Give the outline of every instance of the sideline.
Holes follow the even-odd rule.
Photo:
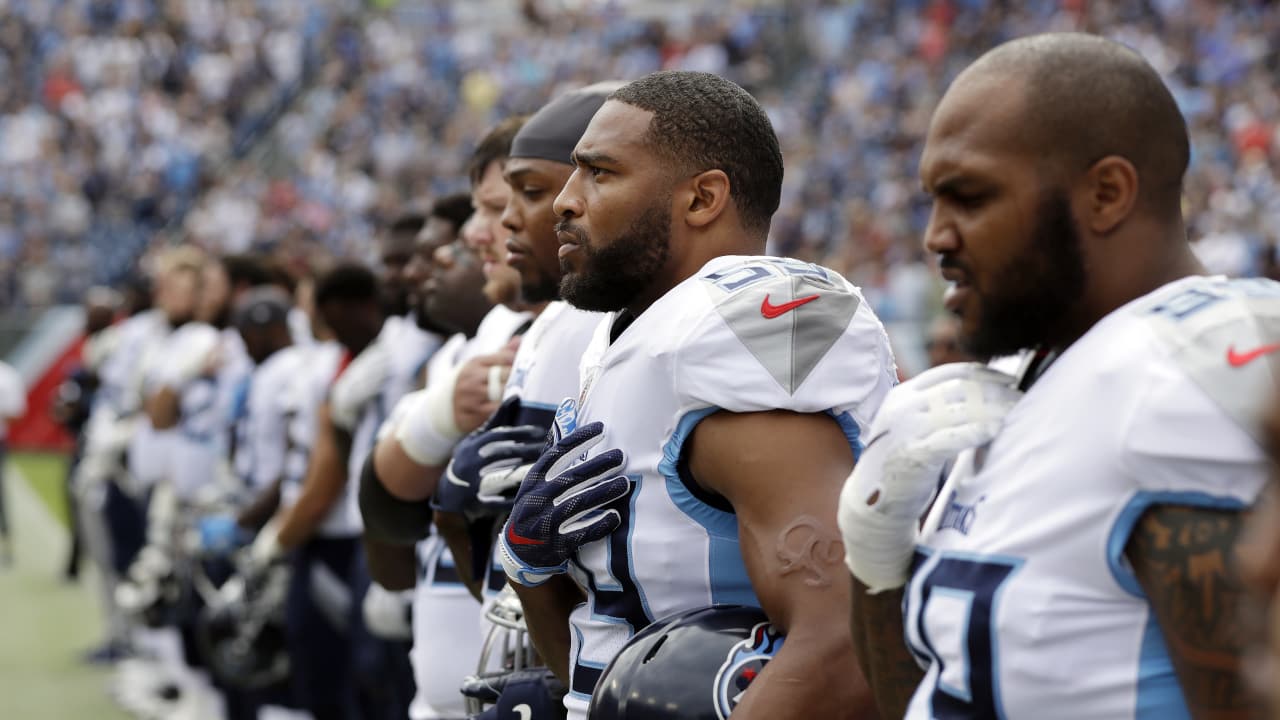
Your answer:
[[[102,638],[101,617],[90,589],[94,578],[88,567],[77,584],[63,581],[61,572],[70,537],[35,493],[28,479],[11,460],[5,469],[4,493],[12,537],[15,563],[11,568],[0,568],[0,697],[4,698],[4,717],[38,720],[66,720],[92,717],[96,720],[127,720],[127,716],[106,695],[106,686],[111,673],[110,668],[81,665],[79,655]]]

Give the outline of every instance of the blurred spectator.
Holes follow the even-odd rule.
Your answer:
[[[1195,153],[1187,181],[1186,209],[1197,250],[1211,269],[1232,274],[1280,274],[1280,44],[1280,4],[1272,2],[1037,0],[1013,4],[974,0],[792,0],[708,0],[704,2],[539,0],[402,0],[343,9],[295,0],[215,3],[145,0],[33,3],[0,22],[0,66],[24,69],[0,100],[0,292],[58,299],[65,280],[109,268],[122,273],[162,226],[226,250],[262,249],[300,258],[330,254],[374,261],[370,229],[408,206],[464,187],[464,160],[480,132],[504,115],[531,110],[568,87],[608,78],[629,79],[666,67],[722,72],[757,94],[777,127],[787,166],[782,203],[773,225],[771,251],[831,264],[862,286],[900,348],[922,356],[925,325],[937,310],[940,287],[919,248],[927,211],[915,176],[922,136],[936,100],[958,70],[992,45],[1018,35],[1049,30],[1098,31],[1135,47],[1161,71],[1188,119]],[[58,267],[58,286],[7,281],[20,263]],[[289,104],[265,100],[295,82],[305,89]],[[87,219],[90,253],[66,241]],[[242,160],[243,144],[269,127],[272,131]]]
[[[974,361],[974,357],[963,350],[959,341],[960,322],[958,318],[949,314],[938,315],[930,324],[924,345],[928,358],[929,367],[935,367],[942,364]]]

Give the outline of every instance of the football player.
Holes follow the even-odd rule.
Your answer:
[[[541,654],[571,688],[565,702],[570,718],[583,719],[597,679],[631,635],[666,614],[722,603],[759,606],[788,638],[776,656],[723,713],[738,718],[865,717],[867,697],[857,682],[830,672],[830,667],[855,667],[851,637],[830,622],[845,612],[849,588],[839,572],[841,546],[835,523],[835,498],[860,449],[860,436],[896,376],[886,333],[857,290],[832,270],[801,262],[760,256],[779,200],[783,168],[776,135],[760,105],[738,85],[706,73],[662,71],[617,89],[596,114],[573,151],[574,171],[554,204],[559,222],[562,297],[577,308],[608,313],[582,359],[580,391],[556,413],[557,442],[528,473],[501,538],[500,555],[524,605],[528,627]]]
[[[987,53],[956,78],[933,115],[920,165],[922,184],[933,200],[924,246],[938,256],[943,277],[952,283],[943,302],[961,321],[961,340],[979,358],[1036,349],[1019,379],[970,362],[930,370],[891,392],[872,427],[871,439],[841,498],[840,517],[855,586],[853,619],[867,672],[885,717],[1194,718],[1246,717],[1250,704],[1239,677],[1243,625],[1236,617],[1241,582],[1231,559],[1241,524],[1267,474],[1257,435],[1261,406],[1276,392],[1267,356],[1280,348],[1280,284],[1208,277],[1188,246],[1180,193],[1189,155],[1188,131],[1174,99],[1154,69],[1138,53],[1104,38],[1080,34],[1048,34],[1014,40]],[[955,457],[954,467],[921,525],[944,463]]]

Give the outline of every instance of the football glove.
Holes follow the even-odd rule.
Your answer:
[[[1022,396],[1015,386],[1015,378],[976,362],[941,365],[905,382],[890,391],[872,423],[868,442],[842,491],[837,515],[845,544],[847,566],[872,594],[894,589],[906,584],[920,520],[936,493],[944,465],[962,451],[991,441],[999,431],[1004,417]]]
[[[509,512],[522,481],[546,445],[547,428],[536,424],[518,425],[521,405],[518,397],[513,397],[504,402],[484,426],[458,443],[433,500],[433,506],[438,510],[462,514],[468,517],[493,516]]]
[[[620,510],[628,501],[632,486],[631,480],[619,472],[625,465],[625,457],[621,450],[613,449],[582,461],[588,451],[603,441],[603,423],[595,422],[577,429],[544,453],[532,467],[522,483],[510,516],[501,534],[499,554],[508,577],[514,582],[527,586],[536,586],[567,570],[569,559],[582,545],[605,538],[620,526],[622,518]]]

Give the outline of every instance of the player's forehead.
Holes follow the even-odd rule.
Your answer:
[[[574,150],[575,161],[580,164],[641,163],[653,154],[646,141],[654,113],[620,101],[610,100],[597,111]]]
[[[507,184],[503,177],[504,162],[495,160],[486,167],[479,182],[472,188],[472,204],[477,209],[488,207],[504,207],[509,191]]]
[[[948,90],[938,105],[930,124],[921,158],[919,171],[922,182],[927,189],[958,173],[999,173],[1002,165],[1034,162],[1023,141],[1028,134],[1024,104],[1024,86],[1022,80],[1012,73],[990,71],[973,74],[962,74]]]
[[[572,165],[542,158],[525,158],[509,158],[503,169],[503,175],[508,184],[514,184],[527,179],[551,179],[567,177],[572,170]]]

